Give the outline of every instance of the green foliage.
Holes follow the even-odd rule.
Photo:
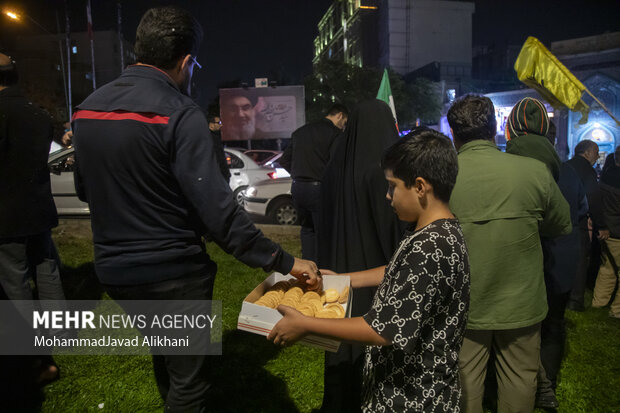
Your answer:
[[[362,100],[375,98],[384,72],[376,68],[360,67],[329,59],[320,61],[316,66],[314,73],[305,79],[306,108],[307,121],[319,120],[334,102],[344,103],[350,110]],[[411,84],[406,84],[401,76],[388,68],[391,88],[395,103],[398,121],[402,129],[412,126],[418,117],[427,123],[435,123],[440,115],[440,98],[435,86],[431,81],[424,79],[418,79]]]
[[[223,356],[214,356],[210,360],[213,388],[209,396],[209,412],[310,412],[320,407],[323,393],[323,352],[300,345],[282,349],[267,341],[264,337],[236,330],[236,323],[243,298],[266,277],[264,272],[244,266],[212,243],[207,246],[208,252],[218,264],[214,298],[223,302],[224,321]],[[66,412],[160,412],[163,406],[155,381],[150,356],[56,356],[61,372],[61,379],[47,386],[41,411],[45,413]],[[620,412],[620,375],[620,322],[607,316],[607,309],[589,309],[583,313],[568,312],[568,346],[558,388],[559,412]],[[63,281],[73,299],[81,298],[96,299],[104,295],[94,276],[92,245],[88,234],[77,234],[73,231],[55,231],[55,241],[64,264]],[[274,239],[296,256],[301,252],[298,236],[274,235]]]

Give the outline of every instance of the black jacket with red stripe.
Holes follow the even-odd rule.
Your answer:
[[[131,285],[164,280],[207,269],[215,274],[216,266],[205,252],[201,236],[207,234],[225,250],[247,265],[287,273],[293,267],[293,258],[260,232],[234,200],[229,187],[219,170],[212,140],[204,114],[190,98],[182,94],[168,75],[153,66],[130,66],[117,80],[100,88],[79,105],[73,119],[74,142],[76,153],[76,187],[79,197],[90,204],[97,275],[104,284]]]

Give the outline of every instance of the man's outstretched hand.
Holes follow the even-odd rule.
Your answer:
[[[322,289],[322,281],[321,274],[316,264],[312,261],[301,259],[295,257],[293,268],[290,270],[290,274],[294,276],[298,279],[306,283],[308,290],[318,290]]]

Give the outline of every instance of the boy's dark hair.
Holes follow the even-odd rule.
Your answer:
[[[135,50],[138,62],[155,66],[161,69],[172,69],[179,60],[188,54],[197,55],[203,35],[203,29],[196,19],[187,11],[177,7],[171,7],[151,8],[144,14],[138,26],[136,35]]]
[[[557,133],[556,127],[553,121],[549,120],[549,127],[546,136],[552,145],[555,145],[556,141],[556,131]]]
[[[487,140],[494,141],[496,133],[496,125],[495,110],[492,102],[488,97],[472,95],[468,95],[457,100],[448,111],[447,118],[455,138],[464,143],[474,140]]]
[[[9,86],[13,86],[17,84],[19,79],[16,64],[12,59],[9,64],[4,65],[0,65],[0,85],[8,87]]]
[[[431,183],[436,198],[448,204],[455,183],[458,171],[457,153],[450,139],[441,133],[427,128],[416,128],[385,151],[382,161],[382,169],[391,171],[394,177],[402,180],[408,188],[413,186],[417,177],[423,178]]]
[[[207,122],[210,123],[216,123],[215,120],[216,116],[218,118],[220,118],[220,115],[218,114],[209,114],[207,117]]]
[[[348,118],[349,114],[349,112],[346,106],[342,104],[338,103],[332,105],[328,111],[326,115],[327,116],[333,116],[339,114],[337,113],[342,113],[344,117]]]

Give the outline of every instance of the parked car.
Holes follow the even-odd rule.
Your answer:
[[[265,180],[248,187],[243,193],[244,205],[245,210],[249,213],[268,217],[273,223],[283,225],[295,225],[299,224],[299,215],[292,201],[291,192],[292,179],[290,178],[282,178]]]
[[[229,181],[229,185],[239,205],[243,206],[243,197],[242,192],[249,186],[266,179],[275,179],[276,175],[275,168],[259,165],[241,151],[229,148],[224,149],[227,162],[231,173],[231,177]]]
[[[290,176],[289,172],[280,165],[279,160],[282,156],[282,152],[279,153],[272,158],[271,158],[264,163],[264,167],[265,166],[271,167],[276,169],[276,178],[281,178],[290,177]]]
[[[62,148],[51,153],[48,158],[48,167],[50,171],[51,190],[57,210],[59,216],[86,216],[90,215],[89,205],[79,200],[77,196],[74,184],[74,177],[73,172],[75,160],[73,147],[68,149]]]
[[[279,157],[282,152],[273,150],[263,150],[249,149],[242,152],[253,160],[259,165],[264,165],[275,157]]]

